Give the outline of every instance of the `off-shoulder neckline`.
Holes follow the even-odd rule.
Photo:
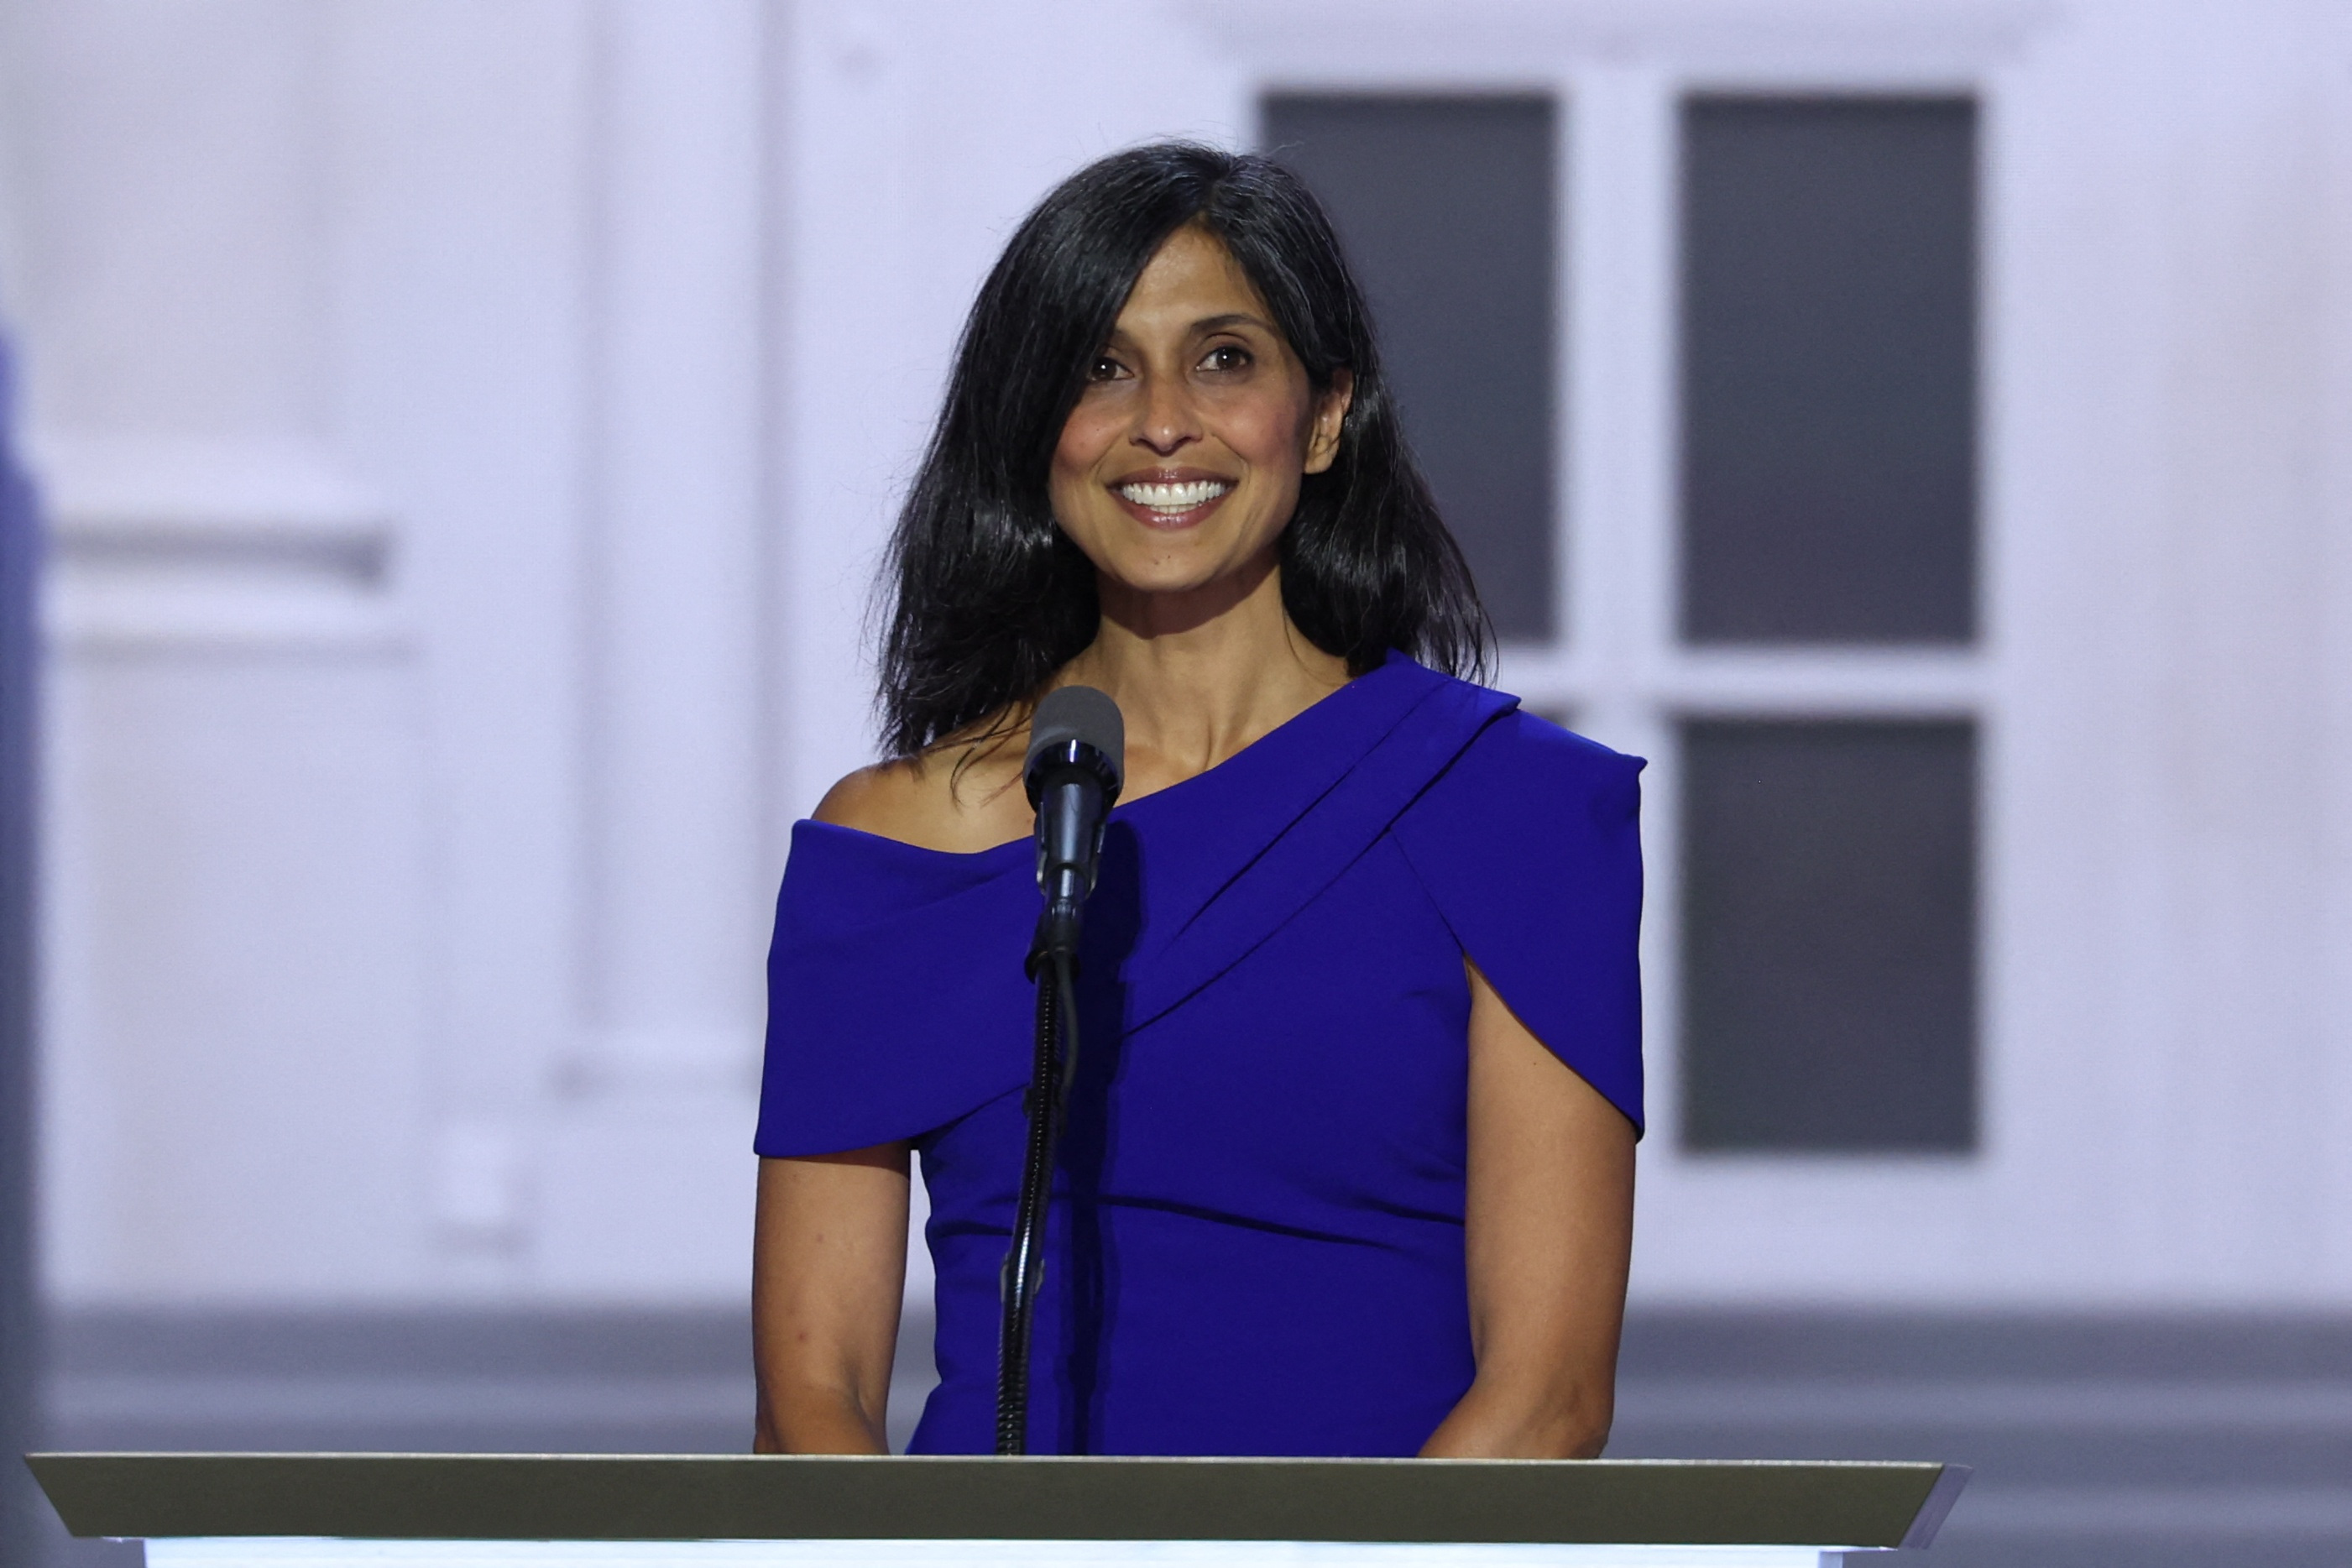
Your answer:
[[[1309,716],[1326,711],[1335,700],[1398,667],[1423,668],[1405,655],[1391,650],[1379,666],[1341,684],[1213,766],[1142,796],[1115,804],[1110,815],[1112,821],[1128,817],[1157,802],[1231,773],[1244,759],[1262,754],[1270,743],[1303,723]],[[810,818],[801,819],[794,827],[817,829],[853,841],[864,841],[940,861],[973,864],[1014,849],[1027,851],[1034,846],[1034,836],[1026,834],[981,849],[967,851],[936,849],[866,830]]]

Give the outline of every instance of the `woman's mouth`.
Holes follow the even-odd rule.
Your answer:
[[[1201,521],[1235,488],[1233,480],[1212,479],[1191,479],[1181,480],[1133,480],[1116,486],[1114,491],[1136,519],[1156,528],[1181,528]]]

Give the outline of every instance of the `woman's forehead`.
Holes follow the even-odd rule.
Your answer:
[[[1188,225],[1171,234],[1143,268],[1120,311],[1115,330],[1125,335],[1139,337],[1181,336],[1245,323],[1273,331],[1272,312],[1244,270],[1220,240],[1197,225]]]

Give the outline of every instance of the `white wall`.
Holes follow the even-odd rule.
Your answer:
[[[762,565],[771,29],[758,5],[339,5],[246,0],[205,7],[25,3],[8,11],[12,100],[14,310],[27,346],[37,451],[58,524],[47,1128],[52,1286],[65,1298],[730,1297],[741,1291],[764,904],[779,861],[763,828]]]
[[[1637,1289],[1648,1299],[2352,1304],[2352,565],[2345,541],[2352,382],[2352,30],[2325,0],[1990,0],[1395,5],[782,3],[778,0],[0,0],[0,305],[26,349],[36,442],[62,547],[55,587],[47,1194],[53,1289],[67,1299],[738,1300],[742,1291],[764,916],[790,821],[870,750],[862,621],[872,563],[973,286],[1023,209],[1088,156],[1160,132],[1242,141],[1264,85],[1557,87],[1568,109],[1566,499],[1579,644],[1512,652],[1509,680],[1660,760],[1652,775],[1659,1134],[1645,1147]],[[1670,583],[1671,104],[1686,85],[1968,86],[1987,101],[1987,644],[1945,662],[1682,663],[1643,639]],[[1671,713],[1696,694],[1738,688],[1841,704],[1978,712],[1987,733],[1987,1147],[1969,1160],[1692,1159],[1671,1138]]]

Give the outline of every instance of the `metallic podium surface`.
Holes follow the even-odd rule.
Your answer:
[[[74,1534],[146,1539],[152,1567],[478,1564],[598,1564],[601,1568],[974,1563],[1215,1564],[1643,1564],[1649,1568],[1812,1568],[1829,1552],[1927,1545],[1968,1477],[1966,1468],[1927,1463],[908,1458],[173,1454],[37,1454],[27,1462]]]

